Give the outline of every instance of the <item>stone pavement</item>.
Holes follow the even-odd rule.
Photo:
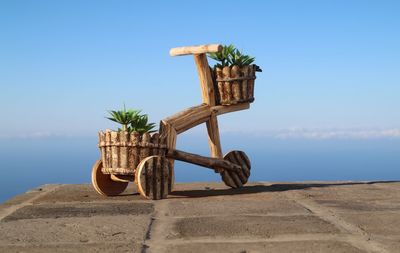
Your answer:
[[[174,192],[166,200],[156,201],[144,200],[136,193],[133,184],[123,196],[111,197],[102,197],[95,192],[90,185],[47,185],[11,199],[0,206],[0,252],[242,252],[324,252],[328,253],[383,252],[400,252],[400,182],[318,182],[296,183],[261,183],[254,182],[241,189],[236,190],[228,189],[220,183],[206,183],[176,184]]]

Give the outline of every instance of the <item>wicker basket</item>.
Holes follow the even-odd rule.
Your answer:
[[[222,68],[215,67],[212,71],[213,79],[216,92],[216,98],[217,104],[222,105],[228,105],[247,102],[254,102],[254,82],[256,77],[255,73],[257,69],[257,66],[253,64],[253,65],[239,67],[237,66],[229,66]]]
[[[102,171],[105,174],[128,175],[134,175],[137,166],[143,158],[153,155],[157,155],[164,156],[166,151],[165,138],[161,138],[157,132],[152,134],[146,133],[142,135],[137,132],[129,133],[125,131],[106,131],[104,132],[99,132],[99,146],[101,153],[101,159],[103,164]]]

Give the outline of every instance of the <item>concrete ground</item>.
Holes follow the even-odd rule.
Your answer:
[[[176,184],[174,192],[166,200],[156,201],[145,200],[135,193],[134,185],[123,196],[113,197],[102,197],[95,192],[90,185],[46,185],[14,198],[0,206],[0,252],[242,252],[322,252],[326,253],[387,252],[400,252],[400,182],[310,182],[306,183],[251,183],[239,190],[228,189],[221,184],[211,183]]]

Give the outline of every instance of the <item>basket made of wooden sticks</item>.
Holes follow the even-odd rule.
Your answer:
[[[166,151],[165,138],[161,138],[157,132],[152,134],[146,133],[141,135],[137,132],[128,133],[127,131],[106,131],[104,132],[99,132],[99,146],[101,153],[101,159],[103,164],[102,171],[105,174],[128,175],[134,175],[137,166],[141,160],[149,156],[156,155],[164,156]]]
[[[255,74],[256,70],[256,65],[249,65],[240,67],[236,66],[228,66],[221,68],[216,67],[212,69],[214,84],[216,92],[216,96],[217,104],[224,105],[228,105],[247,102],[254,102],[254,83],[256,76]]]

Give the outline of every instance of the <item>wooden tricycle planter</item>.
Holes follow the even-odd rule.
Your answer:
[[[97,192],[106,196],[118,195],[125,190],[129,182],[135,182],[141,195],[149,199],[163,199],[172,191],[174,180],[174,160],[183,161],[213,169],[216,173],[220,173],[222,181],[228,186],[235,188],[242,187],[249,179],[251,166],[249,159],[243,151],[232,151],[223,156],[221,148],[217,117],[219,115],[249,108],[253,98],[254,85],[255,74],[250,65],[246,70],[248,74],[235,77],[235,68],[230,69],[230,77],[222,76],[223,80],[214,78],[208,64],[206,54],[222,51],[222,45],[215,44],[189,47],[174,48],[170,50],[170,56],[186,55],[190,54],[194,55],[201,86],[203,103],[180,112],[161,121],[159,132],[152,135],[146,134],[141,136],[136,133],[129,134],[123,131],[99,133],[99,147],[101,151],[101,159],[96,162],[92,170],[92,183]],[[206,157],[182,151],[176,149],[176,143],[177,135],[202,123],[206,123],[211,153],[211,157]],[[223,96],[223,100],[218,100],[219,93],[224,94],[224,90],[219,91],[219,87],[217,82],[229,83],[231,95]],[[237,81],[247,81],[244,85],[240,84],[238,89]]]

